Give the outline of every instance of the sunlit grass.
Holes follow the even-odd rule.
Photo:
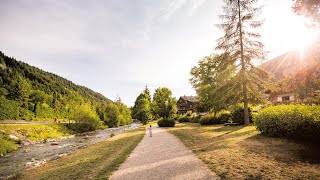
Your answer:
[[[57,160],[52,161],[38,168],[27,171],[21,174],[18,178],[21,179],[90,179],[107,179],[119,166],[129,155],[137,145],[142,139],[145,133],[145,127],[140,127],[140,128],[117,135],[105,141],[102,141],[86,148],[77,151],[69,155]]]
[[[288,179],[320,179],[320,159],[318,153],[320,149],[318,145],[307,144],[299,142],[291,141],[285,139],[273,138],[263,136],[256,130],[255,126],[248,126],[228,127],[221,125],[203,126],[193,123],[183,123],[175,125],[177,126],[168,130],[175,135],[215,172],[221,177],[227,179]]]
[[[8,134],[13,134],[23,139],[27,139],[33,141],[37,141],[45,139],[51,139],[70,135],[74,133],[74,132],[69,129],[64,125],[66,124],[9,124],[2,124],[4,125],[0,125],[0,130],[4,131]]]
[[[5,137],[1,135],[0,136],[0,155],[5,155],[10,152],[17,150],[17,146],[14,141],[10,140],[9,140]]]

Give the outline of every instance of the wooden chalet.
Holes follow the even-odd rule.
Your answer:
[[[198,97],[196,96],[181,96],[177,102],[177,113],[180,114],[184,114],[188,111],[196,112],[198,110],[196,110],[198,102]]]

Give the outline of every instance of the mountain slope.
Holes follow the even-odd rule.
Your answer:
[[[276,81],[281,80],[294,75],[301,70],[314,65],[315,64],[317,64],[316,59],[309,54],[300,55],[300,53],[296,51],[292,51],[279,56],[273,59],[268,61],[261,65],[259,67],[266,71],[271,73],[274,77]]]
[[[278,81],[293,76],[302,70],[316,65],[320,63],[320,38],[318,38],[315,42],[306,48],[305,48],[304,52],[293,51],[286,53],[266,62],[259,66],[262,69],[274,75],[274,81]]]
[[[110,103],[112,103],[112,101],[100,94],[86,87],[74,84],[74,83],[66,79],[52,73],[46,72],[38,68],[29,65],[23,62],[14,59],[5,55],[0,50],[0,97],[1,101],[0,110],[0,119],[24,119],[28,120],[33,119],[73,119],[77,111],[82,108],[92,113],[96,116],[101,114],[101,108]]]
[[[298,96],[298,100],[305,102],[309,102],[314,103],[320,102],[319,95],[315,94],[320,88],[320,54],[318,48],[320,44],[318,43],[311,46],[302,54],[298,52],[289,52],[284,54],[264,63],[259,67],[268,72],[270,72],[273,76],[273,81],[275,82],[275,86],[272,91],[283,92],[295,92]]]

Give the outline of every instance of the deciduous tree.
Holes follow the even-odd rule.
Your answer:
[[[162,87],[164,88],[157,88],[153,96],[153,100],[152,104],[153,108],[153,112],[155,117],[170,118],[175,117],[177,109],[176,108],[176,100],[173,96],[172,98],[172,92],[168,88]]]
[[[202,59],[198,62],[198,65],[192,68],[191,73],[192,79],[191,77],[190,82],[198,95],[199,101],[198,110],[202,112],[211,111],[216,112],[221,110],[226,107],[225,104],[221,103],[217,101],[218,97],[216,96],[220,93],[216,92],[216,89],[228,81],[232,76],[235,72],[234,65],[228,63],[229,59],[230,58],[228,54],[222,54],[220,55],[213,55],[207,56]]]

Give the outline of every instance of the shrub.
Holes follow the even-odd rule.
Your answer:
[[[201,117],[197,115],[197,116],[194,117],[190,119],[190,122],[195,123],[199,123],[200,118]]]
[[[256,117],[256,125],[258,130],[264,134],[269,136],[280,137],[284,137],[292,139],[309,140],[315,140],[319,141],[320,137],[320,106],[292,105],[281,105],[279,106],[272,106],[267,108],[259,113]]]
[[[244,110],[243,106],[237,106],[231,113],[232,121],[235,123],[244,124]],[[249,108],[249,115],[250,123],[254,122],[252,120],[252,111],[250,107]]]
[[[231,116],[230,112],[226,111],[224,111],[222,112],[217,114],[216,117],[218,120],[220,124],[228,123],[228,121]]]
[[[198,123],[199,121],[199,117],[196,113],[192,113],[192,111],[187,111],[184,115],[180,115],[178,118],[179,123],[188,122]]]
[[[90,131],[96,130],[99,127],[100,123],[98,120],[91,118],[86,118],[86,120],[84,121],[78,122],[74,124],[73,123],[73,128],[71,128],[77,132],[81,132],[79,133]]]
[[[185,116],[180,116],[178,119],[179,123],[188,122],[190,122],[190,118]]]
[[[158,123],[157,123],[159,127],[174,127],[175,125],[175,120],[173,119],[162,119],[158,120]]]
[[[99,127],[100,123],[99,117],[89,104],[84,104],[80,106],[75,110],[73,117],[75,119],[76,123],[69,125],[69,127],[77,132],[83,132],[95,130]]]
[[[208,114],[207,114],[201,117],[200,118],[199,123],[202,125],[206,125],[219,124],[219,119],[215,117],[216,116],[212,113]]]
[[[0,137],[0,153],[1,155],[5,155],[10,152],[17,150],[17,146],[13,141],[6,139],[1,136]]]

